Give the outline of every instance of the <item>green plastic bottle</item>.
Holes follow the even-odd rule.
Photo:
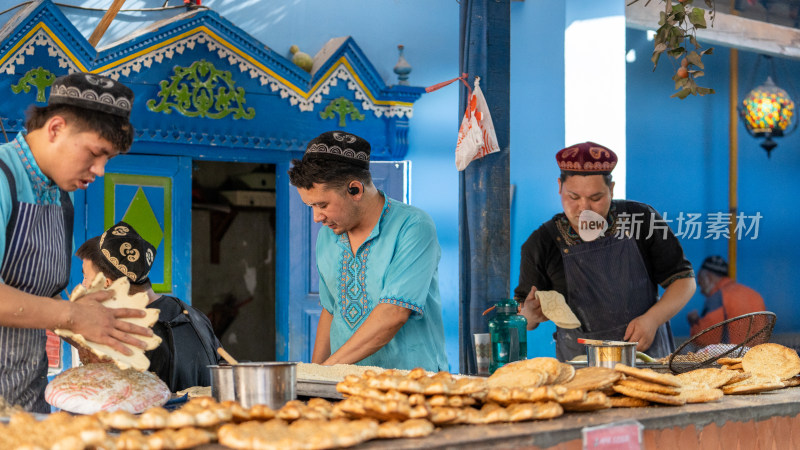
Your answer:
[[[527,359],[527,320],[517,313],[519,304],[513,299],[504,299],[496,304],[495,315],[489,322],[489,331],[491,336],[492,350],[492,358],[490,366],[490,374],[500,367],[510,362]]]

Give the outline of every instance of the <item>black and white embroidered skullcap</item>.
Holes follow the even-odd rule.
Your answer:
[[[132,284],[141,284],[148,280],[148,276],[156,254],[155,247],[139,235],[131,225],[121,221],[116,224],[101,235],[99,244],[102,255],[114,268],[119,275],[127,277]]]
[[[362,168],[369,169],[369,163],[371,147],[368,141],[356,135],[342,131],[329,131],[319,135],[308,143],[303,159],[323,159],[336,160],[353,164]]]
[[[133,91],[122,83],[101,75],[79,72],[59,77],[53,83],[50,90],[48,105],[69,105],[107,113],[128,119],[130,115],[134,98]]]
[[[722,276],[728,276],[728,263],[723,257],[716,255],[706,258],[702,264],[701,270],[707,270]]]

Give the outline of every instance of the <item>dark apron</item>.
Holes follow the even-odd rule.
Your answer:
[[[68,285],[72,247],[73,206],[66,191],[61,190],[61,205],[42,205],[18,202],[13,174],[4,162],[0,160],[0,167],[8,181],[13,206],[6,232],[6,247],[0,273],[5,284],[30,294],[52,298]],[[44,391],[47,384],[48,362],[45,349],[46,333],[44,329],[29,329],[0,327],[0,394],[8,403],[21,406],[29,412],[50,413],[50,408],[44,399]]]
[[[628,237],[620,239],[612,235],[592,241],[568,246],[551,220],[549,228],[561,251],[568,289],[567,303],[583,325],[573,330],[557,328],[556,336],[556,355],[559,360],[564,361],[586,354],[585,345],[576,343],[578,338],[614,340],[623,340],[629,322],[647,312],[657,302],[657,286],[651,282],[635,240]],[[650,348],[646,350],[648,355],[659,358],[669,355],[675,347],[668,321],[658,328]]]

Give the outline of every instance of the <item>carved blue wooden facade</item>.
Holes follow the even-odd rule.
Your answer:
[[[188,11],[148,27],[105,48],[95,49],[51,0],[40,0],[20,8],[0,31],[0,120],[9,140],[24,127],[23,111],[31,104],[44,105],[54,77],[77,71],[99,73],[116,79],[133,88],[135,99],[131,120],[137,133],[130,153],[113,159],[106,168],[106,175],[75,195],[76,217],[75,242],[79,244],[119,220],[126,220],[147,231],[159,253],[150,276],[158,292],[171,292],[189,302],[191,298],[191,169],[194,160],[243,161],[277,164],[277,322],[278,332],[276,353],[280,359],[296,359],[308,351],[308,329],[292,330],[292,310],[305,309],[294,301],[306,301],[311,288],[306,276],[302,286],[289,284],[290,273],[309,272],[314,239],[298,235],[297,222],[311,220],[291,189],[285,174],[293,158],[301,157],[306,142],[323,131],[340,128],[364,137],[372,143],[372,160],[401,160],[407,152],[407,134],[414,103],[424,91],[421,87],[387,85],[354,41],[349,36],[330,40],[317,54],[310,75],[212,10]],[[80,268],[73,264],[73,284],[80,281]]]
[[[164,151],[163,143],[198,145],[218,148],[247,149],[272,152],[301,152],[305,142],[323,131],[340,127],[368,138],[373,145],[373,158],[377,160],[400,159],[405,155],[408,120],[411,116],[413,103],[424,92],[421,88],[386,84],[353,40],[347,37],[330,40],[317,55],[310,75],[283,56],[257,41],[210,9],[189,12],[150,27],[99,51],[94,49],[52,2],[43,0],[24,7],[3,27],[0,43],[0,90],[6,94],[0,111],[7,131],[16,131],[22,128],[21,112],[31,103],[44,104],[52,75],[59,76],[76,70],[99,73],[129,84],[137,95],[131,120],[137,131],[134,153],[158,148],[160,152],[175,154],[175,149]],[[184,151],[189,156],[199,150]]]

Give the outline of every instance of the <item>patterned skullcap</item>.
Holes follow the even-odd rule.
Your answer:
[[[594,174],[606,175],[610,174],[616,166],[618,159],[615,153],[606,147],[592,142],[585,142],[567,147],[559,151],[556,155],[556,160],[561,171],[582,175],[596,175]]]
[[[369,169],[369,161],[371,148],[369,142],[358,136],[342,131],[329,131],[319,135],[308,143],[303,159],[325,159],[336,160],[353,164],[365,169]]]
[[[148,280],[148,276],[156,254],[155,248],[138,234],[131,225],[121,221],[102,234],[99,243],[101,252],[106,259],[116,270],[120,276],[126,276],[132,284],[141,284]]]
[[[129,119],[134,98],[133,91],[123,84],[105,76],[87,73],[73,73],[56,79],[51,87],[48,101],[48,105],[69,105],[107,113]]]
[[[728,276],[728,263],[723,257],[718,255],[714,255],[706,258],[702,263],[701,270],[707,270],[722,276]]]

